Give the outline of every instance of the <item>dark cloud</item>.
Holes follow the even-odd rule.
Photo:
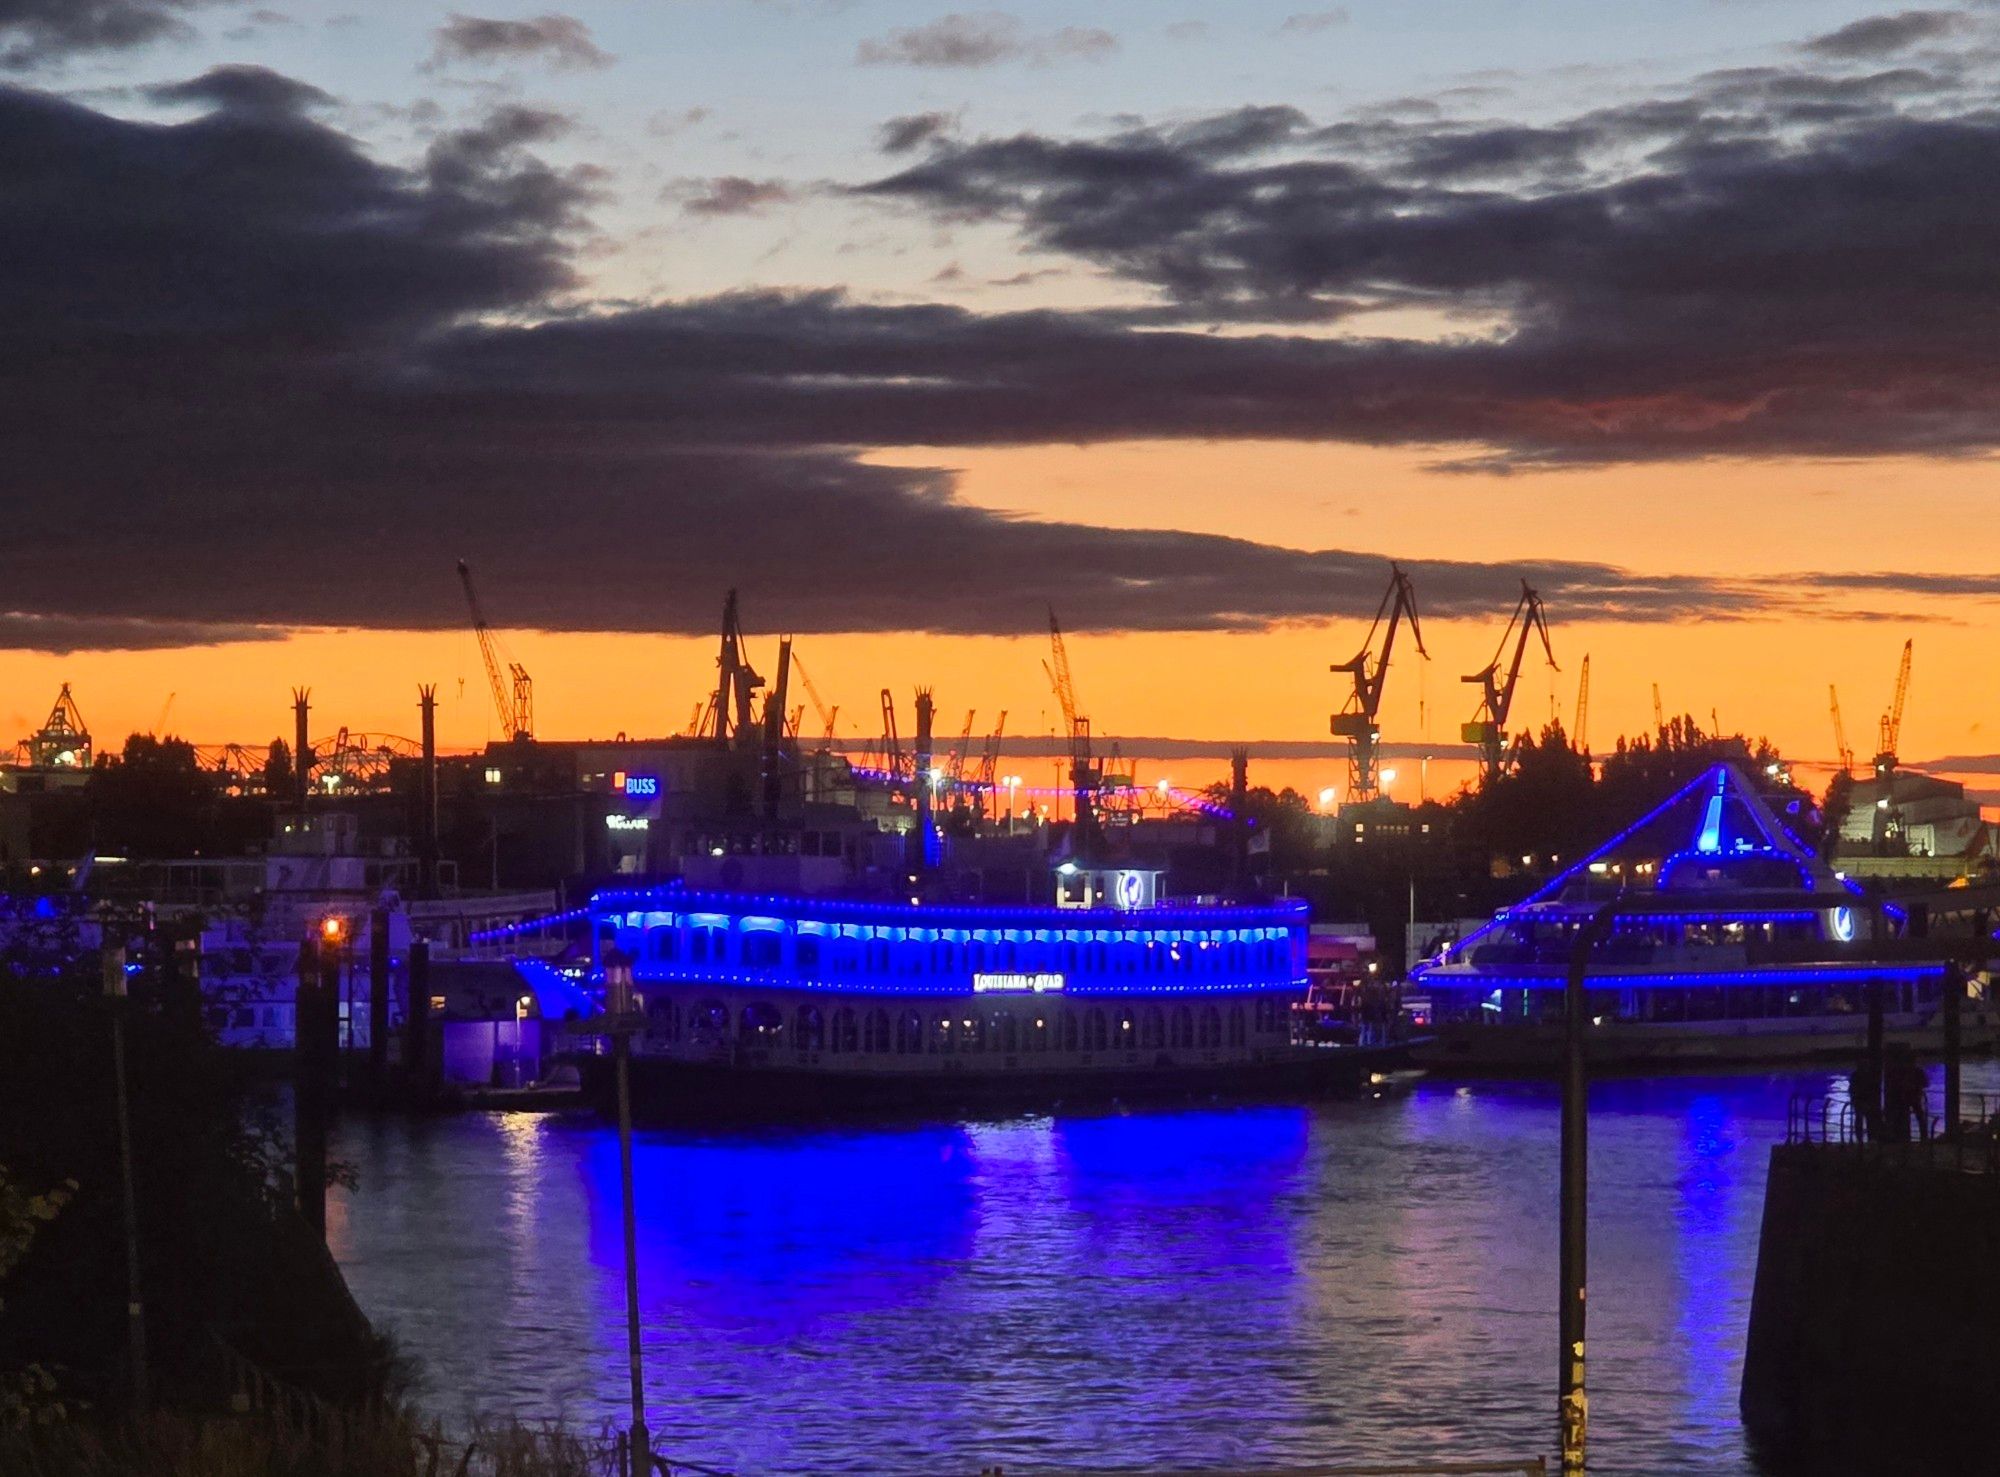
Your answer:
[[[0,610],[0,649],[36,651],[63,656],[77,651],[158,650],[200,645],[283,640],[291,633],[284,626],[232,625],[197,621],[33,614]]]
[[[553,13],[522,20],[496,19],[453,13],[435,33],[432,64],[456,61],[479,63],[540,59],[560,71],[608,67],[614,59],[595,44],[586,25],[574,17]]]
[[[1908,11],[1857,20],[1808,42],[1806,49],[1821,56],[1846,59],[1874,59],[1888,56],[1922,43],[1947,38],[1965,25],[1966,17],[1962,12],[1929,9]]]
[[[783,181],[771,179],[755,180],[741,176],[723,176],[674,188],[673,193],[681,197],[683,209],[696,215],[729,216],[756,213],[771,205],[788,203],[795,197],[792,188]]]
[[[951,13],[920,26],[894,29],[884,37],[865,39],[857,47],[856,62],[862,65],[894,65],[948,69],[980,68],[1020,59],[1046,63],[1067,59],[1101,59],[1116,50],[1117,40],[1110,32],[1094,27],[1065,27],[1045,35],[1030,34],[1019,18],[1002,12]]]
[[[1496,325],[1477,337],[1392,342],[1355,340],[1317,352],[1269,347],[1272,360],[1312,356],[1325,402],[1316,433],[1370,441],[1481,444],[1468,467],[1715,455],[1979,452],[2000,445],[2000,347],[1986,327],[2000,311],[2000,201],[1987,186],[2000,162],[2000,119],[1979,91],[1921,69],[1832,78],[1762,68],[1707,76],[1685,93],[1533,127],[1406,116],[1356,118],[1317,128],[1290,109],[1242,110],[1195,122],[1074,139],[1035,134],[944,143],[863,193],[918,205],[944,219],[1013,222],[1030,244],[1146,285],[1184,323],[1350,317],[1364,308],[1429,311]]]
[[[892,154],[906,153],[931,140],[949,134],[955,123],[950,114],[934,111],[891,118],[879,126],[876,143],[881,152]]]
[[[260,66],[244,64],[217,65],[194,79],[148,88],[147,95],[155,102],[198,105],[219,110],[270,112],[284,114],[297,113],[334,102],[331,95],[316,87]]]
[[[1993,433],[1990,323],[1996,206],[1965,184],[1991,164],[1993,125],[1976,115],[1850,122],[1723,160],[1597,178],[1529,193],[1435,183],[1416,160],[1444,123],[1383,124],[1335,158],[1325,130],[1291,108],[1250,109],[1092,140],[941,141],[876,195],[1017,221],[1040,245],[1157,287],[1160,317],[1124,310],[977,314],[937,304],[861,305],[835,293],[750,293],[629,308],[568,301],[595,181],[534,156],[567,120],[518,106],[441,137],[410,167],[385,165],[312,111],[311,89],[240,70],[185,83],[172,95],[209,110],[182,123],[132,122],[28,90],[0,91],[0,464],[15,487],[0,570],[10,609],[76,623],[182,622],[228,635],[291,624],[451,627],[463,619],[451,561],[473,559],[497,619],[561,629],[706,630],[721,586],[741,585],[760,622],[793,628],[1032,632],[1051,601],[1077,629],[1235,629],[1372,612],[1384,571],[1377,554],[1278,547],[1215,535],[1020,519],[958,501],[947,448],[1140,438],[1269,438],[1439,445],[1492,462],[1984,446]],[[1573,560],[1526,567],[1415,561],[1426,614],[1490,614],[1525,573],[1569,619],[1714,620],[1939,590],[1930,574],[1724,579],[1645,575]],[[1205,330],[1217,317],[1470,304],[1512,317],[1505,334],[1423,341]],[[1687,123],[1604,115],[1563,127],[1659,148],[1687,140]],[[936,467],[877,466],[864,453],[879,446],[941,448]]]
[[[132,49],[163,38],[190,34],[183,15],[219,0],[0,0],[0,68],[25,69],[75,53]]]

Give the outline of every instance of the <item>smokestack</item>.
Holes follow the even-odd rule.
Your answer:
[[[935,865],[938,859],[936,835],[933,819],[932,747],[934,706],[931,688],[918,688],[915,699],[916,725],[915,737],[914,780],[917,796],[921,865],[927,869]]]
[[[300,687],[293,690],[295,727],[294,756],[296,799],[302,815],[306,810],[310,793],[310,780],[313,758],[309,736],[309,688]]]
[[[421,723],[421,759],[419,775],[417,833],[419,856],[419,894],[424,900],[438,897],[439,830],[438,813],[438,777],[435,728],[436,686],[432,684],[419,686]]]

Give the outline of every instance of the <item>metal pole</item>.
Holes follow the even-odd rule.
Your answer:
[[[121,1168],[124,1229],[128,1285],[128,1353],[132,1403],[136,1410],[144,1411],[149,1405],[149,1381],[130,1123],[124,1029],[126,995],[123,948],[105,950],[103,968],[106,993],[112,996],[111,1003],[115,1104]]]
[[[1566,990],[1562,1114],[1561,1119],[1559,1365],[1559,1450],[1563,1474],[1585,1473],[1588,1406],[1585,1374],[1587,1274],[1587,1074],[1585,1057],[1587,965],[1592,947],[1610,932],[1616,902],[1603,906],[1580,931],[1572,947]]]
[[[605,953],[606,1006],[613,1041],[618,1115],[626,1293],[626,1309],[632,1421],[631,1432],[634,1477],[651,1477],[650,1440],[645,1418],[641,1346],[629,1066],[634,1007],[630,958],[614,948]]]
[[[310,934],[302,941],[295,998],[294,1109],[295,1194],[301,1216],[314,1232],[324,1239],[327,1139],[325,1061],[320,1048],[321,1000],[326,990],[315,938]]]

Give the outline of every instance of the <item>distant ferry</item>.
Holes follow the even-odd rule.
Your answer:
[[[1865,944],[1887,928],[1883,905],[1872,906],[1803,843],[1734,765],[1721,763],[1530,897],[1412,970],[1412,987],[1430,995],[1433,1035],[1418,1057],[1428,1065],[1463,1070],[1553,1067],[1563,1046],[1565,992],[1574,937],[1607,903],[1616,903],[1612,932],[1592,953],[1586,975],[1591,1024],[1586,1048],[1592,1064],[1635,1069],[1856,1059],[1864,1048],[1871,988],[1883,990],[1887,1038],[1927,1052],[1941,1049],[1943,961],[1866,959]],[[1967,1051],[1991,1050],[2000,1040],[2000,1017],[1983,991],[1962,1010],[1962,1042]]]
[[[1307,905],[1294,899],[1243,904],[1160,900],[1157,871],[1065,867],[1050,906],[844,900],[827,897],[690,891],[677,886],[599,893],[590,905],[601,966],[613,948],[629,961],[646,1026],[634,1043],[635,1096],[658,1116],[704,1116],[718,1111],[788,1113],[962,1102],[1036,1106],[1078,1100],[1217,1094],[1254,1095],[1353,1091],[1405,1061],[1407,1048],[1386,1040],[1367,1046],[1296,1028],[1294,1005],[1307,995]],[[588,1063],[601,1090],[604,1057]]]

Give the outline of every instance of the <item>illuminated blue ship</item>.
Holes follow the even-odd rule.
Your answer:
[[[1733,764],[1718,764],[1528,898],[1412,970],[1413,989],[1429,993],[1435,1036],[1420,1058],[1453,1067],[1540,1067],[1557,1061],[1563,1030],[1563,1000],[1574,938],[1608,904],[1616,904],[1609,938],[1593,950],[1586,974],[1592,1028],[1587,1051],[1595,1064],[1630,1066],[1775,1062],[1821,1057],[1855,1060],[1864,1045],[1870,988],[1882,986],[1888,1035],[1929,1051],[1940,1047],[1943,962],[1866,958],[1868,942],[1892,934],[1902,921],[1894,906],[1875,904],[1807,847]],[[2000,1037],[1989,999],[1977,997],[1964,1011],[1964,1045],[1987,1049]]]
[[[1294,1038],[1294,1005],[1306,996],[1307,906],[1294,899],[1241,904],[1164,901],[1156,871],[1068,867],[1051,906],[881,902],[663,888],[600,893],[590,905],[599,961],[629,961],[646,1028],[633,1044],[637,1090],[656,1111],[691,1113],[745,1106],[777,1111],[868,1105],[898,1107],[942,1099],[1049,1101],[1089,1096],[1352,1088],[1393,1063],[1395,1048],[1328,1047]]]

